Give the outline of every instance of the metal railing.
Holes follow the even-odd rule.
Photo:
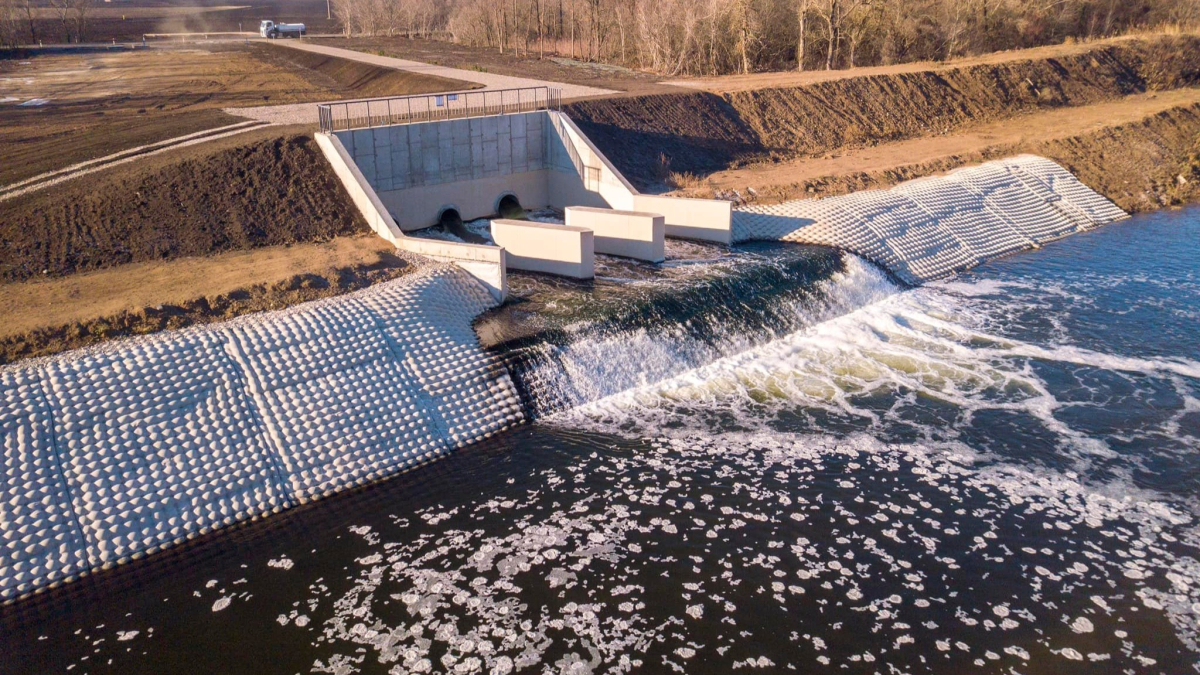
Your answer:
[[[497,90],[485,90],[386,98],[354,100],[317,104],[321,132],[328,134],[333,132],[419,122],[443,120],[559,109],[561,105],[561,89],[545,86]]]

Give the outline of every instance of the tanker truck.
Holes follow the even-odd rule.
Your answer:
[[[306,28],[304,24],[298,24],[276,23],[270,20],[263,20],[260,24],[260,33],[261,37],[271,39],[291,37],[298,38],[306,34]]]

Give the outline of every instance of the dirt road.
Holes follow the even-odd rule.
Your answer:
[[[570,99],[609,95],[618,92],[592,87],[459,69],[367,53],[325,45],[296,40],[277,40],[269,42],[281,49],[290,49],[344,59],[383,68],[389,68],[430,77],[453,79],[480,85],[482,90],[510,89],[549,86],[561,89],[563,98]],[[297,105],[278,105],[231,109],[226,109],[228,113],[272,123],[291,124],[314,124],[318,122],[316,106],[301,104]]]
[[[775,88],[789,88],[858,77],[888,76],[907,73],[936,72],[980,65],[993,65],[1018,61],[1050,59],[1087,53],[1105,45],[1123,44],[1143,39],[1145,36],[1131,35],[1100,40],[1072,43],[998,52],[943,62],[919,62],[842,70],[812,70],[805,72],[788,71],[702,78],[685,78],[665,81],[660,84],[708,91],[721,94]],[[1180,35],[1195,35],[1189,32]]]

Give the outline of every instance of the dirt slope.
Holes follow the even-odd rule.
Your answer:
[[[1139,119],[1112,125],[1097,125],[1080,133],[1039,140],[1035,135],[1011,143],[1009,137],[997,138],[995,143],[966,144],[955,152],[923,154],[912,147],[921,141],[905,141],[860,151],[879,156],[865,158],[853,153],[795,172],[797,180],[765,185],[757,182],[760,202],[770,203],[793,199],[833,196],[862,190],[886,188],[908,180],[942,173],[959,167],[1024,153],[1045,156],[1063,165],[1087,185],[1133,214],[1200,201],[1200,103],[1191,103],[1153,112]],[[704,186],[675,191],[680,196],[713,197],[714,187]],[[736,170],[718,175],[718,181],[755,177],[747,170]],[[747,195],[744,181],[736,188]]]
[[[1159,91],[1200,84],[1200,39],[1190,36],[1164,36],[1100,45],[1083,53],[1069,50],[1061,56],[985,63],[920,72],[905,70],[817,82],[803,86],[725,93],[690,93],[637,98],[584,101],[567,106],[567,111],[636,185],[649,189],[660,187],[667,172],[660,162],[661,154],[670,158],[669,171],[704,175],[718,169],[750,163],[820,155],[847,147],[861,147],[894,140],[948,133],[971,124],[1010,117],[1025,111],[1084,105],[1149,91]]]
[[[198,146],[72,181],[51,190],[37,192],[0,204],[0,282],[20,281],[37,276],[58,276],[135,262],[161,260],[301,242],[325,241],[336,236],[366,231],[366,225],[349,203],[341,186],[309,136],[269,129]]]

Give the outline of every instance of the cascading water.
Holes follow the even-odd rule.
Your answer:
[[[528,277],[514,279],[514,295],[519,299],[483,317],[476,325],[487,347],[504,358],[528,408],[537,417],[578,406],[631,388],[647,385],[770,341],[900,291],[900,287],[885,272],[853,255],[819,247],[784,244],[746,244],[734,250],[672,241],[667,265],[659,267],[606,258],[600,261],[595,283],[577,283]]]

